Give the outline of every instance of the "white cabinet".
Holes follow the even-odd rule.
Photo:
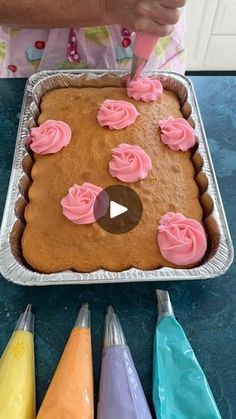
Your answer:
[[[236,0],[220,0],[216,15],[212,33],[214,34],[227,35],[236,35]]]
[[[210,38],[208,45],[207,52],[204,62],[204,69],[209,70],[236,70],[236,36],[232,35],[228,36],[220,35],[221,36],[213,35]]]
[[[236,70],[236,0],[187,0],[186,12],[187,16],[186,20],[187,24],[186,40],[187,50],[187,70]]]
[[[186,35],[187,57],[187,68],[190,70],[200,70],[202,69],[205,56],[208,44],[208,41],[211,34],[211,29],[213,25],[218,2],[218,0],[187,0],[186,13],[186,28],[187,30]]]

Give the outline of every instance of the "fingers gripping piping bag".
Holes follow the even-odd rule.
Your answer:
[[[134,47],[134,53],[132,63],[131,76],[130,81],[139,78],[148,60],[152,53],[154,48],[156,45],[158,41],[158,37],[154,35],[142,33],[137,33],[135,38]]]
[[[205,376],[198,362],[191,346],[182,328],[175,318],[168,292],[160,290],[156,290],[158,302],[158,319],[154,341],[153,388],[153,400],[157,417],[161,419],[222,419]]]
[[[71,333],[53,378],[38,414],[37,419],[94,419],[93,393],[93,382],[92,357],[90,319],[90,312],[87,304],[83,304],[81,308],[74,327]]]
[[[31,305],[28,305],[25,312],[20,317],[10,340],[1,358],[0,365],[0,419],[35,419],[35,374],[34,351],[34,316],[31,311]]]
[[[108,307],[105,323],[104,346],[103,351],[101,372],[100,383],[97,419],[152,419],[138,375],[133,362],[131,354],[127,345],[119,320],[112,307]]]

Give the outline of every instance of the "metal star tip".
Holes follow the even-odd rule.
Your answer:
[[[24,312],[24,313],[21,314],[18,320],[16,325],[15,330],[30,331],[28,332],[34,333],[34,321],[35,317],[33,313],[32,312],[32,304],[28,304]]]
[[[75,327],[91,328],[90,327],[91,321],[91,317],[90,312],[89,305],[90,304],[86,303],[81,306],[81,307],[76,320],[74,328]]]

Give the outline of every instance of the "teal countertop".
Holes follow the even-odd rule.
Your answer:
[[[152,347],[156,316],[155,287],[169,290],[177,318],[182,325],[206,374],[222,415],[223,419],[236,419],[236,411],[236,268],[234,263],[226,274],[218,278],[205,281],[119,284],[107,285],[59,286],[40,288],[25,288],[9,283],[0,276],[0,352],[1,354],[11,334],[18,316],[30,301],[33,305],[36,316],[35,342],[37,379],[37,404],[40,405],[76,317],[77,312],[82,302],[89,302],[92,312],[92,324],[95,379],[95,393],[97,397],[103,334],[104,315],[107,305],[113,304],[118,313],[149,403],[152,409],[151,393],[152,389]],[[236,76],[196,76],[192,78],[198,99],[228,220],[234,243],[236,239],[235,205],[236,201],[236,119],[235,115],[236,103]],[[3,211],[8,185],[25,80],[21,79],[1,79],[0,87],[0,220]]]

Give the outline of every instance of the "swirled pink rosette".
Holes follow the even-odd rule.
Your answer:
[[[133,98],[138,101],[150,102],[151,101],[158,101],[161,97],[163,94],[163,87],[161,82],[157,79],[152,79],[147,77],[143,77],[136,80],[131,81],[128,85],[127,88],[127,92],[128,96]]]
[[[63,208],[63,213],[66,218],[76,224],[90,224],[94,222],[99,218],[105,215],[107,211],[109,204],[108,195],[104,193],[103,189],[93,184],[84,182],[82,185],[75,184],[70,188],[68,194],[61,200],[61,204]],[[95,202],[96,204],[96,212],[95,209]],[[102,202],[97,202],[100,200]]]
[[[203,227],[197,220],[191,219],[186,217],[180,213],[169,212],[160,219],[157,235],[157,239],[161,254],[167,260],[177,265],[186,265],[193,264],[201,260],[206,251],[207,245],[206,235]]]
[[[161,139],[164,144],[168,145],[168,147],[174,151],[186,151],[193,147],[197,140],[195,133],[195,131],[188,122],[188,121],[183,118],[177,118],[169,117],[168,119],[159,121],[159,125],[161,130]]]
[[[97,116],[97,120],[102,127],[106,126],[110,128],[110,129],[119,130],[127,127],[134,123],[139,114],[135,106],[129,102],[124,101],[120,100],[112,100],[108,99],[103,102],[100,108]]]
[[[29,139],[30,147],[35,153],[44,155],[47,154],[51,154],[56,153],[69,144],[71,140],[71,129],[69,125],[62,121],[52,120],[48,120],[38,127],[32,128],[31,130]]]
[[[138,146],[126,144],[120,144],[120,145],[112,150],[112,159],[109,163],[109,170],[111,175],[126,183],[135,182],[145,179],[152,168],[152,163],[150,158],[142,148]]]

